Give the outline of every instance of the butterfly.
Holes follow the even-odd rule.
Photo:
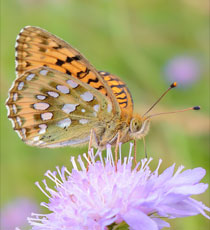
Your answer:
[[[115,145],[117,141],[124,143],[133,140],[141,139],[148,133],[150,121],[147,117],[143,117],[133,112],[133,102],[131,94],[124,82],[119,77],[104,71],[97,71],[82,54],[60,38],[40,28],[32,26],[27,26],[22,29],[17,37],[15,49],[16,51],[16,73],[17,77],[9,91],[9,96],[6,103],[8,110],[8,117],[11,121],[14,129],[25,143],[32,146],[55,148],[69,145],[74,146],[85,144],[91,141],[93,146],[100,149],[104,149],[107,144]]]

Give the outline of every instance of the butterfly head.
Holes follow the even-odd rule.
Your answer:
[[[129,134],[132,140],[133,139],[140,139],[145,136],[146,136],[149,130],[150,120],[146,118],[143,118],[137,114],[136,116],[135,114],[131,120],[129,130]]]

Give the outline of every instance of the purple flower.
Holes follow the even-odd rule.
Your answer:
[[[132,165],[131,149],[128,157],[119,159],[116,172],[112,155],[110,145],[107,149],[106,159],[102,159],[101,153],[97,153],[101,160],[96,161],[93,152],[90,155],[91,160],[89,161],[84,153],[83,159],[79,156],[76,162],[73,156],[71,160],[73,168],[70,173],[65,166],[60,170],[57,166],[57,172],[46,171],[45,176],[55,183],[55,187],[53,189],[48,186],[46,180],[43,180],[45,189],[42,188],[39,183],[35,183],[49,199],[48,203],[40,203],[50,210],[50,214],[32,214],[32,217],[28,218],[33,230],[43,230],[48,229],[55,230],[59,229],[78,230],[103,230],[112,229],[110,226],[118,225],[123,226],[129,226],[129,229],[136,230],[157,230],[170,225],[161,218],[173,218],[191,216],[201,214],[210,220],[210,218],[204,211],[210,211],[210,209],[203,204],[190,197],[192,195],[201,194],[207,189],[208,185],[198,182],[205,176],[205,170],[201,168],[190,169],[183,171],[184,166],[181,166],[174,172],[175,164],[165,170],[163,173],[159,174],[158,171],[162,161],[160,159],[155,172],[151,171],[149,165],[152,159],[142,159],[133,170]],[[86,167],[87,160],[90,164],[87,172]]]
[[[193,84],[200,77],[201,73],[201,65],[197,58],[189,56],[178,56],[168,61],[164,71],[168,81],[172,82],[176,81],[181,84],[179,85],[181,86],[185,86]]]

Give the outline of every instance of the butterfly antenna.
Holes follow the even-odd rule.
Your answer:
[[[183,112],[191,110],[200,110],[200,106],[195,106],[193,107],[188,108],[181,110],[180,110],[169,112],[165,112],[154,114],[151,115],[146,118],[145,120],[149,119],[149,118],[161,115],[170,114],[176,113]]]
[[[177,82],[173,82],[170,86],[158,99],[148,110],[144,113],[142,117],[146,116],[146,114],[147,114],[154,108],[157,103],[159,103],[159,102],[171,89],[176,87],[177,86]]]

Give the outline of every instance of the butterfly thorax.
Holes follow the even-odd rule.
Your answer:
[[[131,121],[124,122],[121,120],[114,119],[111,121],[107,122],[106,126],[101,129],[100,128],[101,132],[97,133],[100,135],[96,135],[96,139],[98,136],[98,141],[97,145],[95,142],[95,147],[102,149],[106,148],[107,143],[114,146],[116,144],[118,135],[120,135],[120,141],[121,143],[125,143],[131,140],[135,140],[140,139],[147,135],[147,134],[149,130],[150,121],[151,120],[142,118],[140,115],[136,114],[135,115],[134,114],[130,120]],[[99,126],[96,130],[97,131],[99,130]]]
[[[94,129],[94,130],[96,134],[95,139],[94,146],[100,149],[105,149],[107,144],[114,145],[115,145],[117,140],[118,134],[120,131],[120,141],[122,142],[126,142],[122,140],[128,135],[129,127],[128,123],[122,121],[118,119],[114,119],[106,123],[106,126],[103,126],[102,130],[100,126]],[[103,122],[102,124],[104,124]]]

